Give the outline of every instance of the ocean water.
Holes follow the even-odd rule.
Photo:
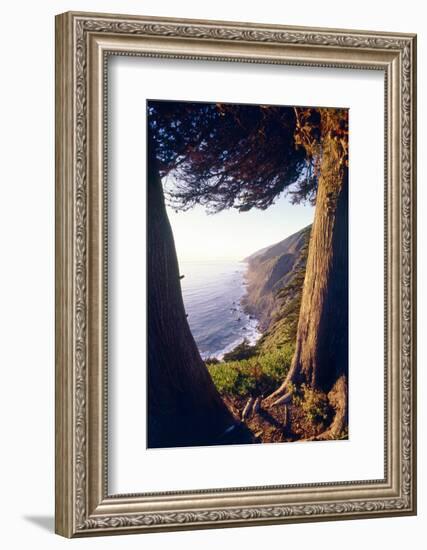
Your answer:
[[[240,302],[246,291],[244,278],[246,267],[245,262],[221,261],[186,261],[180,263],[180,273],[185,276],[181,281],[184,302],[190,328],[203,358],[214,357],[221,359],[225,353],[231,350],[245,339],[251,344],[255,343],[260,336],[256,319],[251,318],[244,312]]]

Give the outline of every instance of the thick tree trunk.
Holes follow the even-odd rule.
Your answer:
[[[324,139],[315,214],[309,247],[296,342],[296,348],[290,371],[282,386],[268,398],[268,402],[285,402],[290,398],[289,389],[290,383],[297,385],[304,383],[311,387],[328,392],[341,375],[347,376],[348,362],[348,169],[342,161],[342,150],[339,143],[330,136]]]
[[[161,447],[252,442],[251,434],[238,424],[223,402],[212,381],[198,350],[187,321],[181,292],[179,271],[172,230],[167,216],[161,182],[153,154],[149,151],[148,185],[148,354],[148,447]]]

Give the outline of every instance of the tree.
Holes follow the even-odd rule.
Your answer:
[[[342,111],[321,109],[321,141],[314,140],[311,136],[310,125],[304,124],[304,112],[300,119],[297,140],[308,150],[317,149],[320,165],[317,192],[315,216],[310,241],[297,333],[295,354],[288,375],[280,388],[269,397],[268,402],[275,404],[284,403],[292,397],[291,385],[305,384],[313,388],[329,392],[329,399],[336,411],[334,422],[322,438],[333,438],[339,435],[347,423],[348,319],[348,162],[347,158],[348,142],[348,122]]]
[[[149,357],[149,373],[150,387],[159,404],[154,417],[180,394],[188,405],[187,418],[192,418],[201,405],[198,431],[209,425],[209,438],[229,421],[227,413],[220,408],[217,396],[207,380],[201,360],[187,323],[178,282],[179,276],[172,236],[161,191],[160,178],[165,181],[167,201],[176,209],[186,209],[200,203],[213,213],[230,207],[244,212],[252,208],[267,209],[282,192],[287,191],[293,202],[316,201],[316,212],[310,242],[297,339],[297,347],[289,377],[269,401],[274,403],[286,396],[289,382],[305,382],[311,386],[330,390],[340,373],[345,371],[347,363],[346,314],[347,216],[347,112],[343,110],[321,109],[296,109],[289,107],[171,102],[148,102],[150,155],[149,191],[157,204],[149,205],[157,214],[158,232],[150,229],[153,218],[149,219],[149,260],[152,276],[149,280],[149,315],[159,323],[168,315],[168,327],[157,327],[149,339],[170,352],[167,358],[156,358],[157,344]],[[173,260],[173,267],[160,257],[164,270],[159,270],[155,260],[161,243],[168,247],[162,254]],[[154,432],[161,433],[169,424],[168,415],[164,410],[162,427],[155,421]],[[174,308],[175,316],[161,310],[160,302]],[[193,392],[200,396],[205,394],[211,397],[200,404]],[[188,382],[175,387],[180,375]],[[158,385],[168,394],[160,396]],[[165,290],[170,294],[165,303]],[[219,419],[214,420],[214,408]],[[197,378],[189,374],[197,371]],[[150,297],[157,287],[158,293]]]
[[[201,358],[187,321],[181,292],[179,270],[172,231],[167,215],[160,175],[153,146],[152,134],[149,138],[147,179],[148,187],[148,230],[147,248],[148,316],[148,447],[157,447],[217,444],[252,443],[252,434],[232,416],[219,395]]]

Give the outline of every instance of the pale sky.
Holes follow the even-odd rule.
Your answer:
[[[236,209],[225,210],[215,214],[207,214],[205,208],[201,206],[197,206],[185,212],[176,212],[168,207],[168,214],[172,227],[179,261],[210,260],[241,260],[262,248],[273,244],[284,239],[293,233],[312,223],[314,215],[314,207],[307,205],[292,205],[286,196],[281,195],[274,204],[265,210],[252,209],[251,211],[239,213]]]

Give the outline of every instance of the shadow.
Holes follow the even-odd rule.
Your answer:
[[[259,411],[259,415],[265,420],[277,428],[282,430],[283,432],[283,425],[267,411],[264,409],[260,409]]]
[[[39,527],[52,533],[54,532],[54,517],[52,516],[34,516],[30,515],[28,516],[23,516],[23,519]]]

